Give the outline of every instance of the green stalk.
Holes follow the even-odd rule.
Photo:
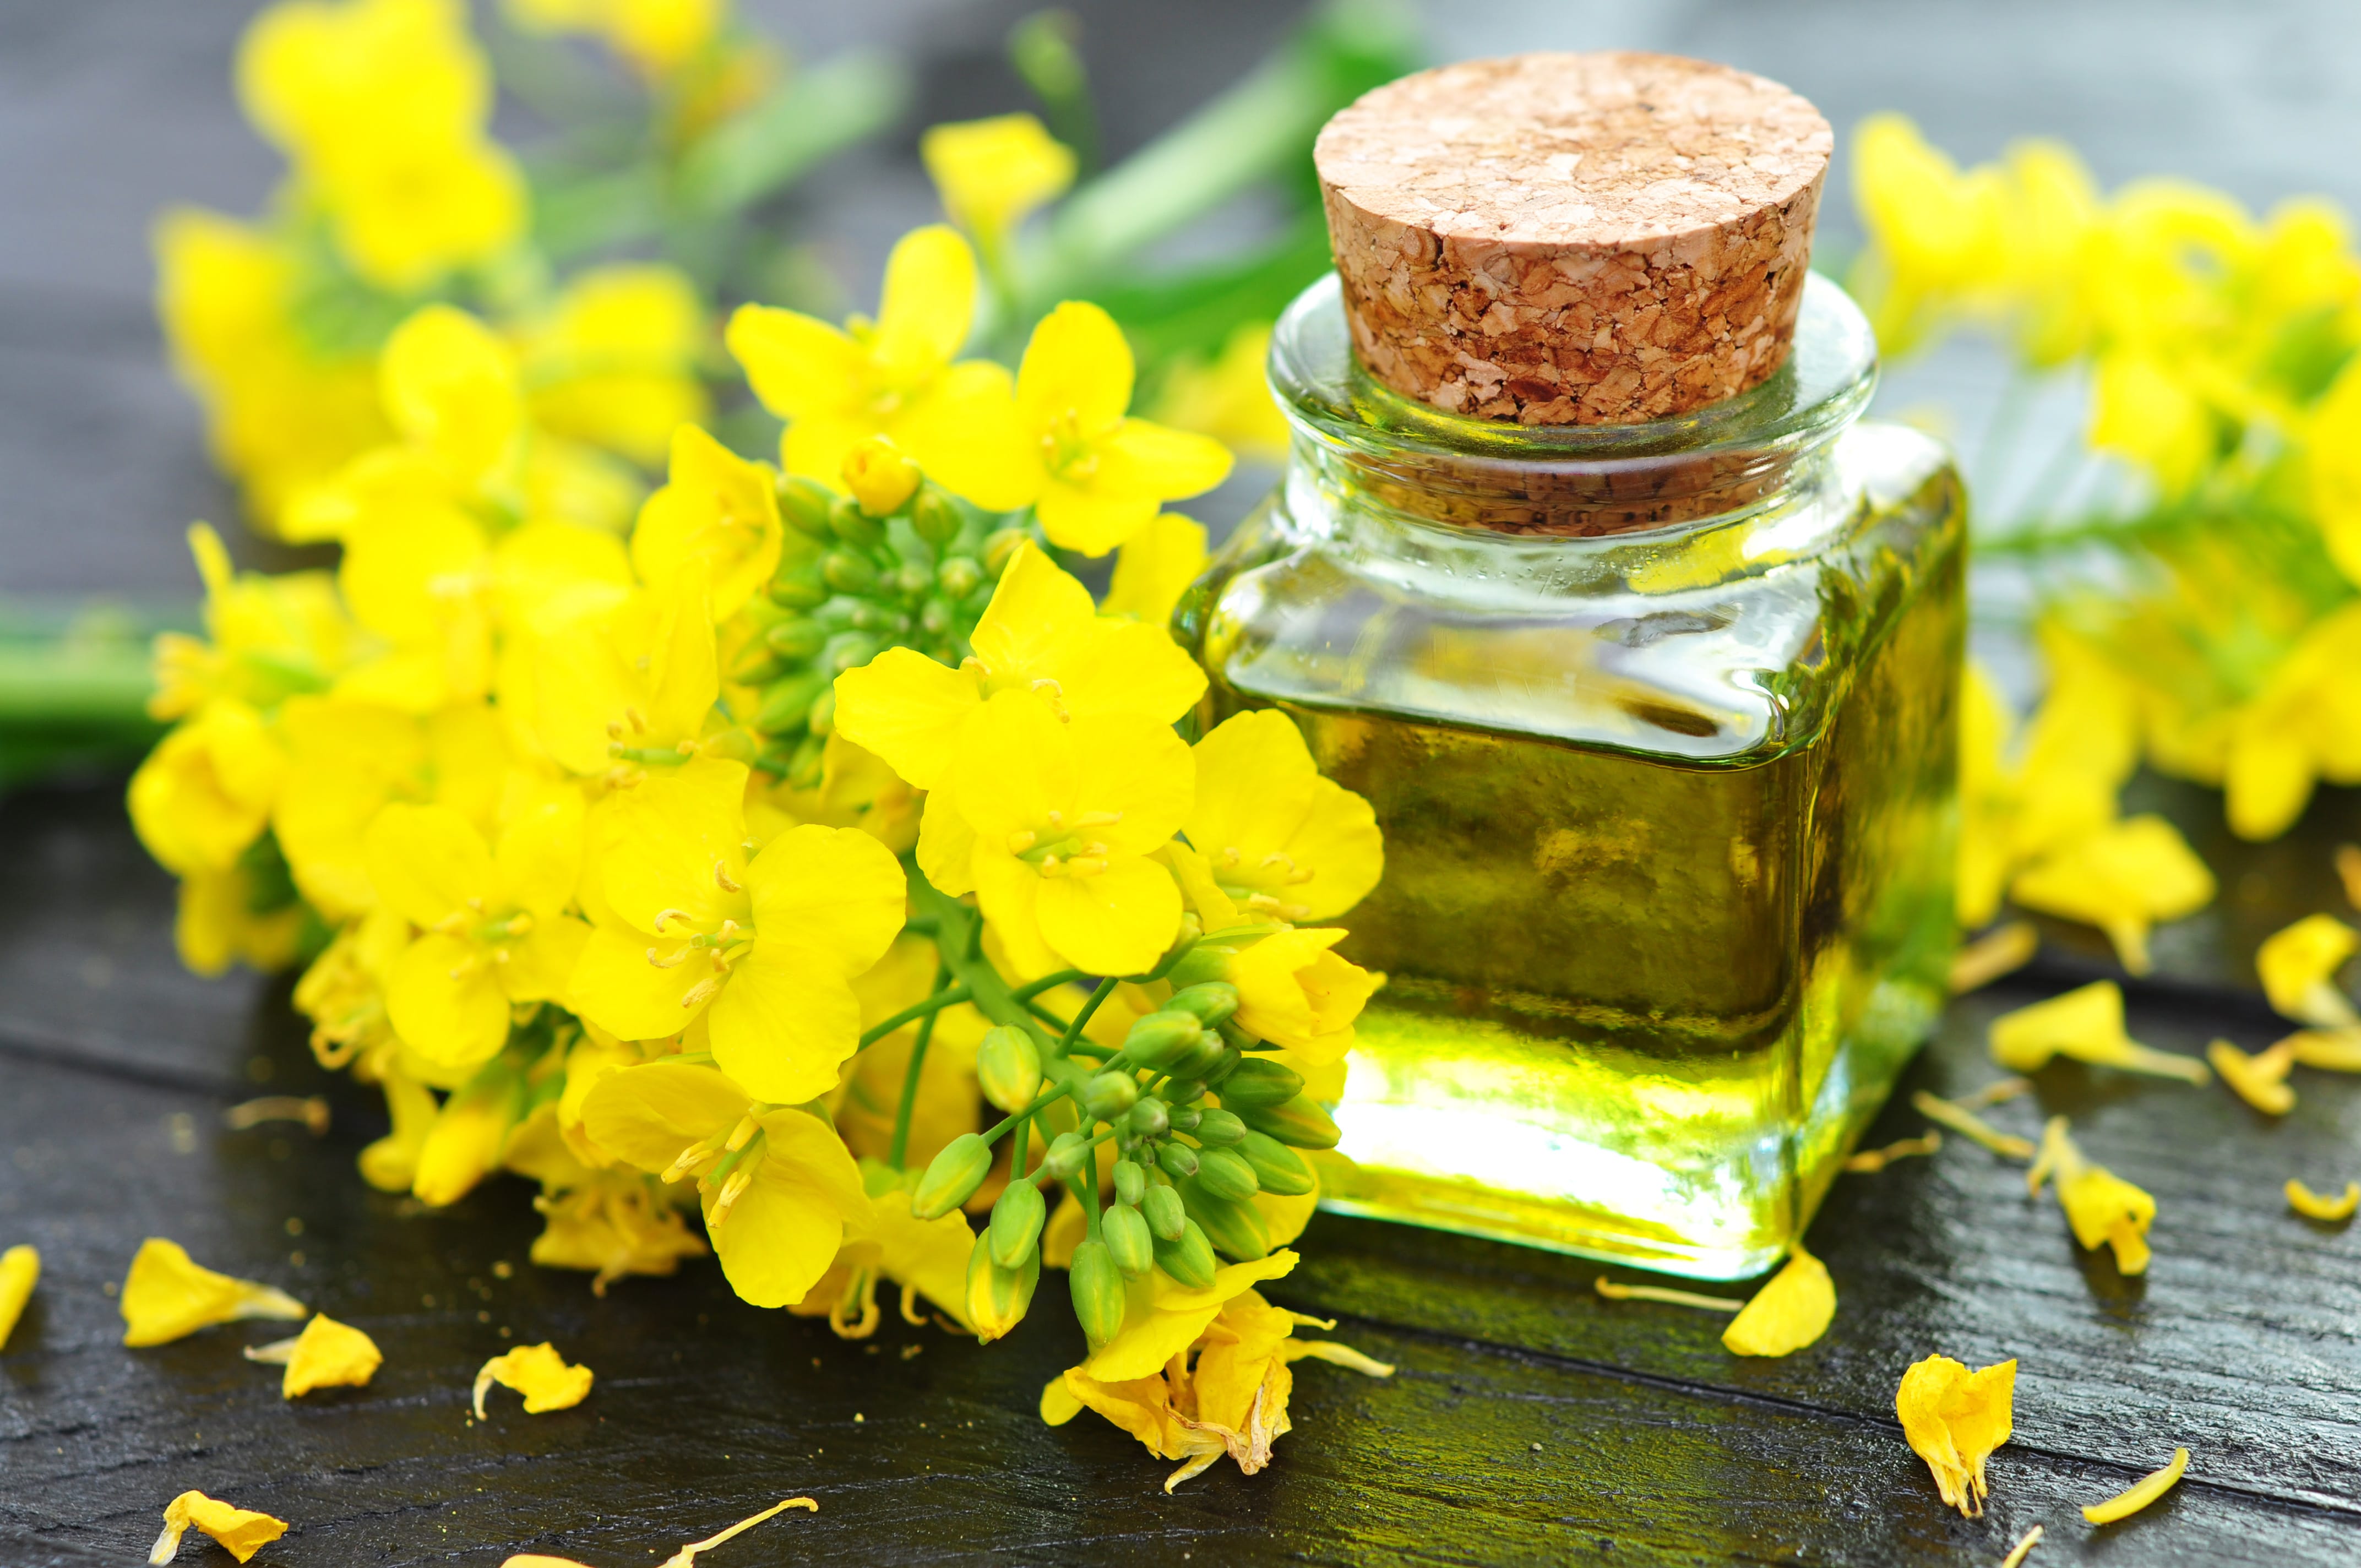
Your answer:
[[[940,1010],[969,999],[969,992],[963,984],[941,988],[939,977],[937,991],[928,998],[906,1008],[864,1032],[860,1037],[859,1046],[864,1048],[891,1034],[900,1027],[920,1017],[930,1018]]]
[[[915,1038],[905,1079],[889,1149],[888,1163],[897,1169],[904,1168],[910,1128],[924,1063],[939,1012],[939,1008],[927,1013]],[[939,993],[950,994],[942,989],[948,971],[939,965],[934,984]]]

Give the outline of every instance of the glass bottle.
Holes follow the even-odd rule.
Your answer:
[[[1182,601],[1175,625],[1210,674],[1204,721],[1275,706],[1295,718],[1323,773],[1370,800],[1386,839],[1384,879],[1347,917],[1346,955],[1389,978],[1362,1016],[1334,1113],[1352,1168],[1327,1181],[1326,1207],[1717,1278],[1753,1276],[1785,1253],[1942,1008],[1954,939],[1955,707],[1963,637],[1963,488],[1942,447],[1916,431],[1861,419],[1876,380],[1874,337],[1837,285],[1810,277],[1782,366],[1747,392],[1668,418],[1629,423],[1523,425],[1449,413],[1391,390],[1364,367],[1334,275],[1301,295],[1275,329],[1268,377],[1294,433],[1287,476]]]

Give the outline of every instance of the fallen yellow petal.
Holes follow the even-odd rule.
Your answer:
[[[665,1560],[660,1568],[692,1568],[697,1554],[719,1544],[791,1508],[799,1508],[817,1513],[819,1507],[815,1499],[808,1497],[796,1497],[784,1500],[769,1508],[748,1518],[702,1541],[685,1545],[673,1556]]]
[[[1896,1411],[1910,1446],[1928,1464],[1944,1503],[1971,1518],[1979,1516],[1988,1491],[1983,1469],[1990,1453],[2008,1441],[2013,1431],[2013,1389],[2017,1363],[2013,1359],[1970,1373],[1962,1363],[1936,1354],[1909,1366],[1896,1389]]]
[[[2027,1174],[2028,1191],[2037,1195],[2047,1177],[2056,1175],[2059,1200],[2079,1245],[2087,1250],[2104,1245],[2112,1247],[2119,1271],[2125,1275],[2143,1274],[2152,1255],[2145,1235],[2155,1214],[2155,1200],[2142,1189],[2086,1160],[2069,1135],[2067,1117],[2054,1115],[2046,1125],[2040,1157]]]
[[[38,1282],[39,1272],[39,1259],[37,1250],[29,1245],[17,1245],[0,1254],[0,1350],[5,1348]]]
[[[2217,1038],[2208,1046],[2206,1059],[2227,1086],[2252,1107],[2271,1115],[2284,1115],[2295,1106],[2294,1090],[2284,1080],[2294,1060],[2294,1048],[2283,1043],[2250,1056],[2225,1040]]]
[[[247,1562],[261,1547],[281,1537],[289,1528],[286,1522],[262,1513],[239,1508],[191,1489],[175,1497],[164,1509],[164,1527],[148,1559],[152,1566],[170,1563],[187,1529],[193,1528],[215,1541],[239,1563]]]
[[[1595,1288],[1601,1297],[1613,1300],[1634,1299],[1655,1301],[1732,1313],[1741,1310],[1745,1302],[1678,1289],[1650,1286],[1629,1286],[1612,1280],[1603,1275],[1596,1278]]]
[[[2029,1080],[2021,1076],[2012,1076],[1995,1080],[1971,1094],[1960,1098],[1953,1102],[1965,1109],[1976,1110],[2004,1102],[2030,1091],[2034,1086]]]
[[[330,1109],[325,1097],[316,1095],[308,1097],[268,1096],[238,1103],[224,1112],[224,1124],[232,1130],[242,1131],[268,1122],[283,1121],[302,1123],[313,1136],[324,1135],[330,1126]]]
[[[291,1399],[318,1388],[341,1386],[366,1387],[383,1360],[382,1354],[370,1337],[361,1331],[319,1314],[313,1317],[298,1336],[259,1346],[247,1346],[243,1353],[249,1361],[284,1365],[281,1397]]]
[[[2350,1218],[2361,1206],[2361,1183],[2349,1182],[2342,1194],[2334,1198],[2320,1195],[2298,1179],[2290,1179],[2285,1183],[2284,1192],[2290,1208],[2304,1217],[2325,1222],[2340,1222]]]
[[[2334,977],[2361,946],[2361,938],[2349,927],[2327,914],[2314,914],[2267,938],[2258,949],[2255,965],[2271,1006],[2297,1022],[2322,1027],[2348,1027],[2361,1023],[2350,999],[2334,984]]]
[[[2001,1564],[2001,1568],[2020,1568],[2044,1536],[2044,1526],[2036,1524],[2015,1544]]]
[[[2169,1465],[2151,1474],[2116,1496],[2097,1504],[2083,1507],[2081,1511],[2087,1521],[2094,1525],[2113,1523],[2137,1513],[2162,1497],[2180,1479],[2187,1467],[2190,1455],[2186,1447],[2177,1447]]]
[[[2122,990],[2114,981],[2101,981],[2004,1014],[1993,1021],[1989,1033],[1990,1051],[1996,1063],[2019,1074],[2038,1070],[2059,1055],[2125,1070],[2181,1079],[2198,1086],[2210,1080],[2206,1067],[2191,1058],[2152,1049],[2131,1040],[2125,1030]]]
[[[127,1327],[123,1343],[133,1347],[166,1343],[208,1327],[240,1319],[261,1317],[298,1321],[309,1315],[306,1307],[275,1288],[219,1274],[195,1264],[179,1245],[160,1238],[148,1238],[135,1256],[122,1288],[120,1310]]]
[[[2152,925],[2192,915],[2211,902],[2216,890],[2213,876],[2176,828],[2152,813],[2117,821],[2052,851],[2015,876],[2009,894],[2020,906],[2085,922],[2107,934],[2124,968],[2135,976],[2147,973],[2152,967],[2147,942]]]
[[[1962,1106],[1920,1090],[1913,1093],[1911,1104],[1923,1114],[2002,1157],[2020,1160],[2031,1160],[2037,1152],[2032,1142],[2018,1135],[2003,1134]]]
[[[1882,1170],[1894,1160],[1915,1156],[1931,1156],[1940,1150],[1942,1140],[1940,1133],[1931,1131],[1918,1137],[1902,1139],[1878,1149],[1857,1152],[1844,1161],[1843,1169],[1854,1173],[1874,1173]]]
[[[2299,1030],[2278,1043],[2290,1048],[2295,1063],[2317,1069],[2361,1073],[2361,1027]]]
[[[2034,957],[2039,947],[2038,930],[2030,921],[2015,920],[1995,927],[1962,947],[1953,958],[1949,973],[1949,988],[1954,996],[1974,991],[2024,966]]]
[[[1837,1302],[1833,1285],[1823,1264],[1798,1245],[1787,1264],[1745,1305],[1723,1332],[1723,1345],[1734,1354],[1751,1356],[1780,1357],[1808,1346],[1824,1334],[1833,1317]]]
[[[522,1395],[525,1413],[535,1414],[571,1408],[580,1403],[589,1391],[595,1376],[587,1365],[568,1365],[550,1343],[518,1347],[486,1362],[475,1377],[472,1404],[477,1420],[487,1420],[484,1400],[491,1386],[496,1382]]]

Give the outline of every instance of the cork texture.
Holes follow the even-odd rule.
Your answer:
[[[1535,53],[1433,69],[1374,90],[1329,121],[1314,148],[1331,236],[1356,347],[1372,375],[1398,391],[1450,412],[1533,425],[1618,423],[1668,418],[1744,392],[1779,367],[1791,343],[1833,136],[1809,103],[1772,81],[1725,67],[1662,54]]]

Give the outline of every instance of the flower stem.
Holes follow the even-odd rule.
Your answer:
[[[928,1012],[920,1025],[910,1054],[889,1148],[888,1163],[897,1169],[905,1167],[908,1139],[925,1058],[939,1013],[939,1009]],[[949,977],[948,966],[939,966],[934,984],[940,994],[949,995],[943,985]]]
[[[938,989],[935,993],[882,1022],[860,1036],[859,1046],[865,1047],[886,1036],[900,1027],[920,1017],[931,1018],[939,1010],[969,1000],[970,993],[965,984],[942,987],[942,970],[939,970]]]

